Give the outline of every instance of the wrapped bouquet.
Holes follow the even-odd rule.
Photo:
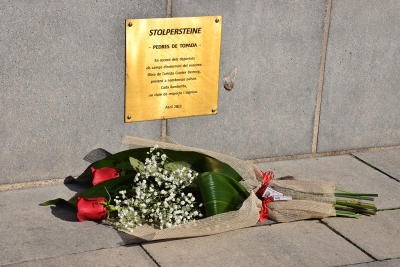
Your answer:
[[[376,208],[347,202],[340,205],[336,202],[333,183],[316,181],[300,180],[291,178],[274,179],[272,172],[262,172],[252,163],[214,152],[163,142],[157,142],[128,136],[125,140],[131,146],[129,150],[110,155],[93,163],[74,181],[88,186],[87,190],[76,195],[69,200],[57,199],[46,201],[41,205],[56,205],[60,203],[67,203],[77,209],[77,217],[79,221],[92,220],[101,220],[128,234],[146,241],[164,239],[189,237],[209,235],[252,226],[269,218],[279,223],[312,218],[322,218],[339,215],[353,216],[354,211],[361,213],[374,213]],[[338,213],[339,207],[345,213]],[[342,193],[349,197],[349,192]]]

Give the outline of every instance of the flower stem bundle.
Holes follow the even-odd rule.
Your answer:
[[[334,216],[348,217],[355,218],[360,218],[364,215],[375,215],[377,211],[376,205],[363,201],[373,201],[377,194],[355,193],[336,188],[332,182],[301,179],[293,179],[271,179],[268,184],[275,190],[293,198],[293,200],[283,201],[272,201],[268,206],[269,217],[278,222],[288,222],[298,220],[316,218],[324,218]]]
[[[341,189],[335,188],[337,192],[334,194],[336,198],[336,202],[333,206],[336,210],[336,216],[357,218],[361,218],[363,214],[364,215],[376,215],[377,209],[375,205],[371,203],[362,202],[358,200],[374,201],[374,197],[378,197],[378,194],[353,193]],[[347,200],[351,198],[353,200]]]

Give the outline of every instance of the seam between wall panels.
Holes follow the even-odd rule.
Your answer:
[[[161,136],[161,140],[166,140],[167,134],[167,119],[163,119],[162,122]],[[167,18],[171,18],[172,16],[172,0],[167,0],[167,4],[166,15]]]
[[[161,129],[161,133],[160,140],[166,140],[167,134],[167,119],[162,119],[161,124],[162,122]],[[167,0],[166,16],[167,18],[171,18],[172,16],[172,0]]]
[[[326,0],[326,13],[324,23],[323,36],[321,56],[320,63],[318,83],[318,88],[316,102],[313,131],[312,148],[312,154],[317,154],[318,139],[319,131],[320,117],[322,101],[322,95],[323,91],[324,79],[326,59],[327,48],[329,35],[330,21],[332,5],[332,0]]]
[[[167,18],[171,18],[172,16],[172,0],[167,0],[167,5],[166,16]]]

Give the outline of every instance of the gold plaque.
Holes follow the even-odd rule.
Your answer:
[[[170,18],[156,19],[134,19],[126,20],[126,73],[125,122],[129,122],[215,114],[218,108],[218,87],[220,52],[222,16],[210,16],[208,17]]]

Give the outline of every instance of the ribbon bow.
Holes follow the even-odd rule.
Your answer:
[[[259,221],[262,222],[268,219],[268,210],[267,205],[271,202],[273,201],[273,197],[269,197],[263,198],[263,195],[267,187],[269,182],[274,178],[274,173],[271,171],[263,172],[260,170],[262,174],[263,182],[263,184],[260,188],[256,193],[256,196],[260,199],[262,199],[262,206],[261,208]]]

